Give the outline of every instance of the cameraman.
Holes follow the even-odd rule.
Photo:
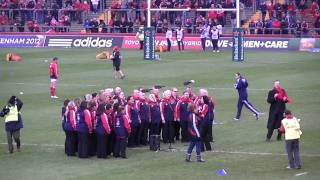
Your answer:
[[[0,113],[0,117],[5,117],[5,124],[7,136],[8,146],[9,152],[12,153],[14,148],[13,145],[12,137],[13,137],[17,145],[17,150],[20,151],[20,129],[23,128],[23,125],[21,116],[20,111],[23,105],[23,102],[15,96],[11,96],[8,101],[7,105],[4,107]]]

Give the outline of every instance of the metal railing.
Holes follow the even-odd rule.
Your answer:
[[[296,37],[312,37],[319,36],[320,34],[320,28],[308,28],[305,30],[304,30],[301,28],[247,28],[243,31],[245,31],[245,34],[249,34],[254,35],[254,34],[261,35],[286,35],[290,34],[295,36]]]

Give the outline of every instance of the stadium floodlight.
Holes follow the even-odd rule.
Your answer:
[[[186,11],[190,11],[193,9],[189,8],[151,8],[151,0],[148,0],[147,3],[147,27],[151,27],[151,11],[182,11],[180,12]],[[236,8],[205,8],[195,9],[193,10],[199,11],[203,11],[207,12],[210,11],[236,11],[236,22],[237,20],[236,28],[240,28],[240,5],[239,0],[236,0]]]

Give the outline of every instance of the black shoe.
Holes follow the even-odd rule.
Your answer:
[[[302,168],[300,164],[299,166],[296,167],[296,169],[301,169]]]
[[[121,156],[122,159],[129,159],[125,156]]]

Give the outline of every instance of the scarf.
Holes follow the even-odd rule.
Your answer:
[[[275,90],[278,95],[277,98],[279,100],[284,100],[282,99],[286,98],[288,103],[291,103],[291,101],[284,91],[285,90],[281,89],[280,85],[279,87],[275,87]]]

